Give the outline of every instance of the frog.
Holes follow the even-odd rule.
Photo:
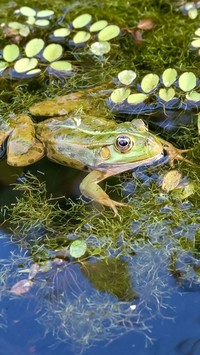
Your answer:
[[[131,121],[121,122],[92,114],[81,110],[71,112],[70,105],[62,107],[64,101],[61,98],[59,102],[55,100],[57,106],[52,115],[52,100],[46,100],[31,106],[29,114],[21,114],[11,119],[0,124],[0,151],[7,140],[7,163],[12,166],[19,167],[24,167],[35,163],[44,157],[45,155],[52,161],[59,164],[88,172],[86,176],[81,182],[79,188],[83,196],[100,204],[111,208],[115,215],[119,215],[117,208],[128,205],[118,201],[112,200],[99,184],[102,181],[110,177],[135,168],[143,166],[148,166],[159,162],[166,150],[171,157],[171,160],[180,159],[184,159],[182,154],[186,150],[180,150],[149,131],[143,120],[139,119],[134,119]],[[32,118],[38,110],[43,112],[45,119],[39,122],[34,122]],[[67,98],[68,103],[75,100],[76,96],[70,94]]]

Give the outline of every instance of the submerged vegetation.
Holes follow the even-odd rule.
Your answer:
[[[63,111],[63,97],[72,91],[91,89],[87,106],[75,107],[75,112],[98,112],[104,116],[122,121],[135,117],[143,118],[141,112],[146,113],[145,117],[153,131],[181,149],[194,148],[186,154],[189,161],[175,162],[176,170],[168,165],[138,169],[132,172],[122,174],[106,187],[111,195],[119,194],[127,206],[120,208],[120,218],[114,218],[111,210],[84,202],[77,192],[70,198],[63,197],[66,193],[76,189],[78,178],[74,172],[45,160],[30,167],[30,172],[25,169],[7,168],[5,159],[1,160],[0,179],[3,186],[1,197],[2,240],[15,249],[7,259],[2,258],[0,274],[1,284],[0,298],[9,297],[12,302],[34,301],[37,321],[43,325],[45,334],[51,333],[59,341],[70,343],[75,350],[83,351],[98,342],[111,341],[128,332],[142,332],[150,342],[151,319],[155,317],[173,317],[175,313],[168,309],[168,299],[176,292],[199,289],[200,216],[199,153],[199,119],[197,115],[199,104],[199,56],[189,48],[199,24],[198,6],[193,6],[196,12],[188,12],[173,1],[102,1],[100,6],[94,1],[71,2],[63,7],[63,2],[57,0],[49,10],[49,1],[43,1],[42,10],[40,1],[23,1],[23,7],[6,3],[1,5],[1,49],[0,104],[1,123],[31,109],[34,117],[40,100],[62,96],[56,109]],[[5,152],[2,146],[0,156]],[[68,174],[70,183],[65,181]],[[48,9],[48,13],[39,13]],[[65,187],[70,184],[69,191]]]

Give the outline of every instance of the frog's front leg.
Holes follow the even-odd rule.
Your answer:
[[[127,206],[126,204],[115,201],[109,198],[109,197],[106,193],[98,184],[100,182],[108,177],[113,175],[113,174],[106,172],[95,170],[93,170],[84,178],[80,185],[80,190],[82,194],[92,200],[101,204],[109,207],[113,209],[115,215],[118,215],[117,207],[120,206]]]

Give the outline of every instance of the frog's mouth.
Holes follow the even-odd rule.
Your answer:
[[[159,152],[157,155],[143,160],[128,163],[124,162],[116,163],[109,164],[111,163],[102,163],[96,166],[92,166],[88,165],[88,168],[93,170],[108,171],[112,173],[113,175],[116,174],[129,170],[137,168],[137,167],[153,165],[159,165],[163,163],[163,158],[165,163],[166,157],[164,153],[165,152]]]

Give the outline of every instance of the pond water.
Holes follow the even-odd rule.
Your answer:
[[[47,355],[66,354],[105,355],[109,354],[162,355],[200,355],[200,309],[199,302],[200,280],[200,249],[199,122],[198,109],[200,105],[199,66],[198,46],[191,48],[191,39],[199,25],[198,3],[191,4],[189,9],[174,1],[111,1],[103,0],[99,3],[85,0],[81,2],[56,0],[50,10],[48,1],[34,1],[4,2],[0,4],[1,22],[0,105],[0,139],[2,143],[0,155],[0,355]],[[111,153],[115,156],[118,143],[109,142],[113,134],[119,135],[118,123],[127,121],[123,127],[123,145],[129,137],[126,130],[131,119],[136,140],[128,147],[138,154],[151,142],[162,142],[162,159],[151,159],[132,170],[107,179],[101,186],[110,197],[128,204],[118,209],[119,216],[115,216],[112,210],[81,197],[79,186],[87,174],[79,164],[89,147],[94,148],[93,171],[100,158],[102,166]],[[147,127],[138,118],[149,124],[152,134],[145,144],[140,144],[147,133]],[[65,144],[57,151],[58,125]],[[42,156],[40,139],[45,147],[54,163]],[[35,128],[37,136],[37,145],[30,144]],[[37,123],[55,116],[45,127]],[[181,149],[193,149],[183,153],[173,148],[172,144]],[[27,125],[27,112],[35,124]],[[64,37],[53,32],[64,28]],[[72,130],[65,135],[66,121]],[[8,135],[18,138],[11,145]],[[93,134],[89,145],[87,135],[90,130]],[[106,118],[117,121],[112,127]],[[44,134],[48,126],[51,140]],[[84,165],[91,165],[91,154]],[[31,147],[25,155],[24,150],[29,143]],[[69,162],[79,170],[68,168]],[[128,159],[123,149],[124,163]],[[87,122],[81,132],[82,121]],[[107,170],[111,171],[112,158]],[[45,14],[38,11],[49,9]]]

